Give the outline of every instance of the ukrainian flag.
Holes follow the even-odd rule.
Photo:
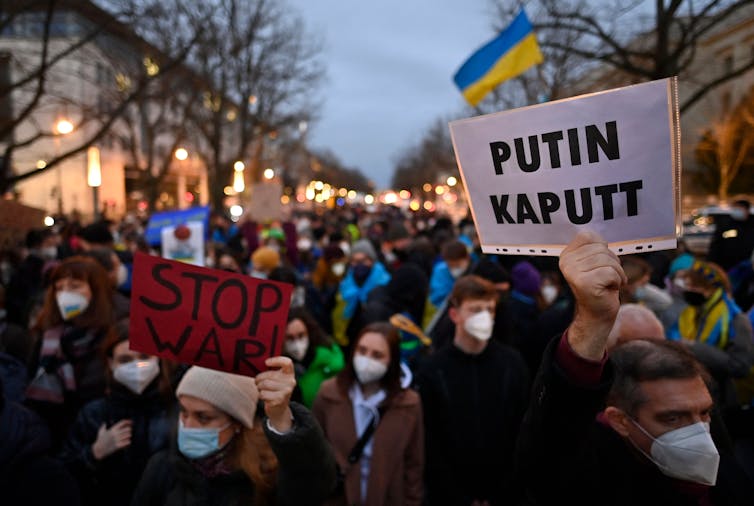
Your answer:
[[[532,27],[523,9],[522,9],[513,22],[496,37],[478,50],[464,63],[454,76],[454,81],[466,99],[472,106],[476,106],[490,91],[503,81],[514,77],[522,73],[533,65],[541,63],[543,59]]]

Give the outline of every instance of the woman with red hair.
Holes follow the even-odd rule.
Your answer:
[[[101,353],[101,346],[108,334],[114,331],[114,311],[108,274],[102,266],[90,257],[73,256],[60,263],[51,274],[42,309],[33,329],[39,337],[36,347],[36,359],[32,363],[35,374],[27,390],[27,403],[47,421],[53,434],[54,448],[62,440],[80,408],[89,401],[104,395],[106,384],[106,373]]]

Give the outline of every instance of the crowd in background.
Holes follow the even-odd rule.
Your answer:
[[[0,252],[0,480],[5,497],[31,504],[276,504],[428,504],[481,505],[512,504],[516,493],[514,456],[520,426],[531,400],[531,389],[549,345],[568,329],[577,303],[554,257],[483,255],[472,221],[404,212],[392,206],[371,210],[354,207],[315,212],[293,212],[284,219],[261,222],[248,215],[237,222],[218,212],[211,217],[206,254],[207,267],[294,285],[281,362],[266,377],[251,379],[159,359],[128,349],[129,316],[134,254],[138,251],[159,255],[161,250],[144,239],[145,223],[132,217],[86,224],[61,218],[54,226],[29,231],[17,247]],[[710,374],[710,386],[740,466],[754,481],[754,268],[754,222],[748,212],[720,223],[708,254],[688,252],[681,239],[676,250],[621,256],[627,281],[620,290],[621,307],[610,335],[610,349],[638,337],[683,342]]]

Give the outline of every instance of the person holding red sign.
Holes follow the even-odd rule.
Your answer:
[[[293,362],[287,357],[271,357],[264,362],[268,370],[259,374],[254,378],[193,366],[184,375],[176,390],[180,408],[178,426],[177,447],[157,453],[150,460],[134,493],[132,506],[205,504],[210,505],[248,504],[307,505],[320,504],[334,487],[336,466],[332,453],[317,422],[306,408],[289,400],[295,385]],[[264,404],[264,418],[256,411],[259,400]]]

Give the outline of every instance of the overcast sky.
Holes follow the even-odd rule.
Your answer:
[[[321,96],[324,102],[320,119],[310,130],[310,145],[331,149],[346,165],[357,167],[383,189],[388,187],[393,173],[393,162],[402,149],[417,142],[434,120],[463,110],[464,102],[451,77],[473,51],[494,36],[489,4],[486,0],[382,0],[374,2],[358,0],[287,0],[301,14],[310,32],[320,37],[324,45],[322,57],[328,76],[322,87]]]

